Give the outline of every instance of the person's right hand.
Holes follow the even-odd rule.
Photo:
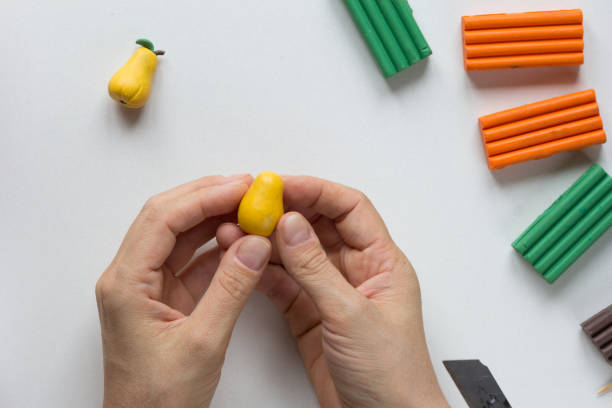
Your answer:
[[[330,182],[309,177],[285,177],[285,203],[288,208],[298,211],[285,214],[279,222],[273,241],[272,264],[267,269],[258,287],[283,311],[295,338],[309,377],[320,404],[324,407],[448,407],[437,381],[427,349],[423,327],[419,284],[415,273],[407,258],[392,240],[381,218],[366,196],[355,190]],[[243,234],[236,225],[223,224],[216,233],[221,248],[227,248]]]

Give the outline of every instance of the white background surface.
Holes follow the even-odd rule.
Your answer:
[[[513,252],[510,243],[594,161],[612,171],[612,153],[608,145],[491,172],[487,169],[477,127],[477,116],[591,87],[596,88],[605,126],[612,126],[611,36],[612,2],[605,0],[461,0],[412,0],[416,17],[435,55],[389,81],[384,81],[341,0],[280,1],[75,1],[2,0],[0,16],[0,215],[3,276],[0,291],[0,407],[80,407],[100,405],[103,385],[98,320],[94,297],[94,283],[113,256],[130,222],[150,195],[203,175],[274,170],[281,173],[319,175],[366,191],[385,218],[394,237],[413,262],[421,279],[427,336],[434,364],[444,391],[452,406],[466,406],[442,364],[443,359],[479,358],[487,363],[514,407],[610,407],[612,395],[597,398],[594,393],[612,378],[612,371],[578,327],[580,323],[612,301],[612,232],[606,235],[552,287]],[[461,64],[460,15],[583,7],[585,18],[586,64],[580,68],[551,68],[466,74]],[[213,406],[316,407],[316,401],[282,318],[264,298],[256,294],[243,313],[236,330]],[[106,94],[107,79],[131,56],[138,37],[147,37],[167,52],[159,64],[150,101],[141,112],[124,112]]]

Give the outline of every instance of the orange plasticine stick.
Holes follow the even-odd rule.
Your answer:
[[[530,160],[536,160],[548,157],[554,154],[562,152],[567,152],[581,149],[596,144],[602,144],[606,142],[606,134],[602,129],[597,131],[550,142],[515,151],[494,156],[488,158],[489,169],[500,169],[507,166]]]
[[[553,127],[536,131],[513,137],[485,144],[486,151],[488,156],[492,156],[510,152],[532,146],[573,136],[579,135],[601,129],[603,128],[603,123],[600,116],[595,116],[586,119],[568,123]]]
[[[464,30],[473,30],[499,28],[509,28],[538,26],[582,24],[583,17],[581,9],[570,10],[548,11],[521,13],[480,15],[472,16],[463,16],[462,21]]]
[[[578,9],[570,10],[548,11],[525,13],[466,16],[462,17],[462,24],[464,55],[464,66],[467,71],[550,66],[572,66],[584,64],[583,21],[582,11]]]
[[[517,68],[537,67],[548,66],[565,66],[582,65],[584,62],[584,55],[581,51],[580,53],[569,53],[547,54],[535,55],[517,56],[465,59],[465,66],[466,70],[483,70],[494,69]]]
[[[583,38],[583,25],[560,25],[558,26],[526,27],[465,31],[464,34],[464,40],[465,44],[479,44],[509,42],[543,40],[566,39],[579,39]]]
[[[510,56],[534,54],[574,52],[582,52],[584,47],[584,43],[582,39],[570,39],[566,40],[527,41],[515,42],[511,42],[492,44],[486,44],[466,45],[465,50],[465,56],[469,58],[504,56]]]
[[[484,116],[479,119],[481,129],[485,129],[513,122],[544,114],[594,102],[596,101],[596,92],[592,89],[584,91],[553,98],[519,107]]]
[[[510,123],[482,131],[483,137],[486,142],[490,142],[553,126],[594,116],[599,114],[598,104],[594,102],[587,104],[574,107],[563,110],[542,115]]]
[[[606,143],[606,138],[594,90],[587,90],[530,104],[481,117],[479,120],[488,163],[490,169],[499,169],[516,163],[548,157],[556,153],[577,150],[591,145]]]

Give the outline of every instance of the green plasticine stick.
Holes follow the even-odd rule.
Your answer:
[[[363,7],[370,19],[378,35],[381,39],[394,64],[397,71],[400,71],[406,68],[410,65],[406,57],[403,53],[399,44],[395,38],[380,9],[378,4],[378,0],[361,0]]]
[[[412,9],[406,0],[392,0],[403,22],[411,36],[414,43],[419,51],[422,58],[424,58],[432,54],[432,51],[424,37],[419,27],[414,18]]]
[[[597,225],[593,228],[568,252],[543,276],[549,283],[553,283],[597,241],[612,225],[612,209],[600,221]]]
[[[593,227],[599,221],[612,209],[612,194],[610,193],[589,212],[565,235],[561,238],[559,242],[544,255],[534,266],[540,273],[545,274],[551,266],[576,244],[582,237],[589,233]]]
[[[560,197],[513,243],[513,247],[521,254],[523,255],[549,230],[597,184],[600,180],[606,176],[606,173],[599,165],[595,164],[586,172]]]
[[[558,247],[558,241],[569,231],[602,200],[602,198],[612,191],[612,177],[604,177],[584,198],[561,219],[542,237],[534,245],[524,256],[526,260],[533,264],[536,264],[540,259],[554,244],[556,250]],[[550,266],[547,261],[547,266],[541,267],[545,270]]]
[[[411,65],[421,60],[422,58],[408,31],[404,25],[392,1],[393,0],[379,0],[381,10],[404,54]]]
[[[513,244],[514,248],[550,283],[554,283],[579,257],[585,253],[592,244],[612,226],[612,178],[599,166],[595,164],[588,170],[539,217]]]
[[[430,55],[431,51],[412,15],[412,11],[406,0],[344,0],[353,18],[385,77],[390,77]]]
[[[358,27],[380,67],[385,77],[389,77],[392,76],[398,72],[395,67],[381,40],[378,36],[359,0],[344,0]]]

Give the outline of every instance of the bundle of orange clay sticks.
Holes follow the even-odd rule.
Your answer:
[[[469,71],[510,68],[579,65],[584,64],[583,15],[581,9],[521,13],[466,16],[462,17],[464,58],[465,69]],[[572,151],[607,142],[594,90],[588,90],[535,103],[481,117],[479,122],[489,168],[493,170],[530,160],[542,159],[557,153]]]
[[[479,119],[481,132],[490,169],[500,169],[506,166],[526,161],[544,158],[556,153],[577,150],[589,146],[607,142],[594,90],[588,90],[535,103],[485,116]]]
[[[523,13],[464,16],[462,20],[464,44],[464,59],[466,70],[480,70],[561,65],[580,65],[584,63],[583,21],[582,10],[567,10]]]

